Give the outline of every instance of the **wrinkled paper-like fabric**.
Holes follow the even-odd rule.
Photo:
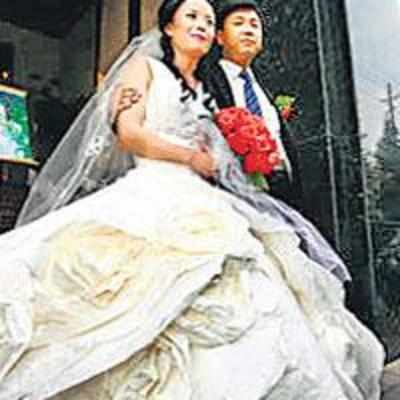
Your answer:
[[[54,397],[58,399],[195,399],[222,398],[227,390],[240,395],[256,399],[264,393],[267,399],[296,399],[302,394],[304,399],[379,399],[378,379],[382,362],[381,353],[370,351],[378,346],[375,338],[348,313],[342,305],[343,291],[337,279],[311,262],[298,248],[295,236],[263,235],[262,240],[267,250],[258,260],[244,258],[228,257],[223,265],[218,253],[206,253],[201,248],[208,240],[227,239],[230,227],[208,216],[187,220],[189,233],[196,237],[197,245],[193,248],[183,246],[182,236],[176,244],[168,237],[168,244],[149,242],[111,227],[92,223],[74,224],[56,233],[46,245],[47,253],[35,274],[33,294],[16,302],[15,315],[10,315],[5,325],[12,332],[12,322],[30,332],[19,340],[22,350],[31,349],[22,355],[18,348],[16,356],[21,358],[5,379],[0,399],[15,399],[23,393],[34,399],[45,398],[73,382],[77,383],[100,372],[98,376]],[[253,369],[237,374],[237,369],[255,356],[253,352],[260,352],[263,358],[253,361]],[[238,380],[245,378],[239,389],[231,383],[236,375]],[[252,238],[243,236],[241,242],[247,241],[251,246]],[[303,347],[311,353],[306,356],[301,352]],[[227,371],[215,369],[215,363]],[[118,352],[119,348],[124,348],[123,356]],[[117,361],[123,362],[109,370]],[[269,289],[260,296],[259,290]],[[264,344],[270,338],[275,342]],[[267,280],[267,287],[260,280]]]

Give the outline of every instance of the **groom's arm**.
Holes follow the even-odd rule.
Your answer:
[[[133,105],[138,103],[142,95],[135,87],[119,85],[116,90],[113,96],[112,102],[111,117],[111,126],[114,133],[117,134],[117,126],[120,115],[125,111],[130,109]]]

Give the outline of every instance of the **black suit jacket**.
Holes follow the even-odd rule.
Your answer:
[[[302,212],[303,204],[303,192],[302,185],[299,162],[299,158],[295,139],[288,128],[286,123],[282,119],[278,111],[281,124],[281,138],[292,167],[292,180],[290,184],[290,189],[288,194],[281,199]],[[205,86],[205,88],[215,99],[217,104],[220,109],[228,107],[235,106],[233,94],[228,79],[220,64],[216,63],[203,68],[200,72],[200,76]],[[273,105],[273,98],[266,88],[260,85],[271,103]]]

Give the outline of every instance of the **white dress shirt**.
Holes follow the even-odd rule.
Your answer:
[[[278,114],[276,108],[271,103],[257,81],[250,67],[247,70],[252,81],[253,87],[261,107],[263,117],[272,136],[277,141],[278,150],[283,160],[283,164],[289,175],[291,177],[292,173],[292,169],[286,152],[283,145],[280,134],[281,128]],[[244,80],[239,76],[242,71],[242,67],[228,60],[223,59],[219,61],[219,63],[225,73],[231,88],[236,107],[237,106],[246,108],[246,105],[244,91]]]

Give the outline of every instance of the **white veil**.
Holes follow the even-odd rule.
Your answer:
[[[118,150],[116,144],[116,138],[111,128],[112,119],[110,115],[112,96],[119,83],[118,78],[123,67],[133,54],[147,55],[159,59],[163,56],[160,45],[160,34],[158,30],[154,29],[132,40],[113,65],[107,74],[101,86],[85,106],[66,133],[63,139],[42,169],[31,190],[18,218],[17,226],[30,222],[76,199],[105,186],[122,175],[135,164],[133,156]]]

